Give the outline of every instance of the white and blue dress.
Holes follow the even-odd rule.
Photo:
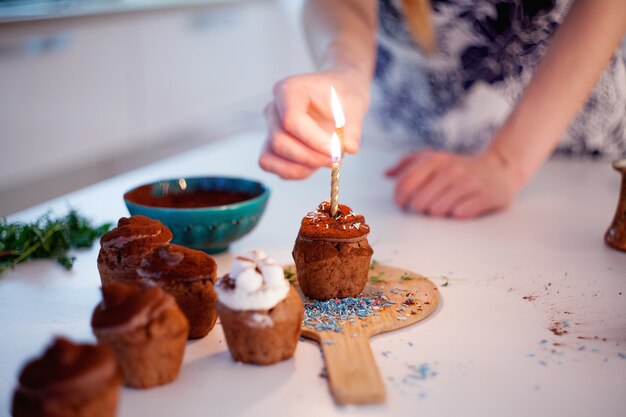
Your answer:
[[[551,41],[554,32],[569,10],[571,1],[549,0],[432,0],[437,53],[430,56],[422,54],[412,38],[403,16],[400,0],[380,0],[378,46],[371,114],[368,121],[369,127],[378,131],[380,136],[407,144],[411,147],[423,147],[465,153],[474,153],[484,149],[519,99]],[[626,55],[622,46],[616,51],[584,106],[559,142],[557,153],[611,159],[626,157]]]

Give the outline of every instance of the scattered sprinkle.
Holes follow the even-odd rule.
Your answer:
[[[623,359],[626,359],[626,354],[621,352],[618,352],[618,356]]]
[[[449,284],[449,278],[445,275],[441,277],[443,281],[444,282],[440,285],[443,287],[447,287]]]
[[[328,331],[341,332],[341,325],[348,321],[373,316],[377,316],[380,309],[390,306],[395,305],[387,296],[380,292],[376,292],[373,297],[363,297],[355,298],[351,297],[340,299],[334,299],[323,301],[317,301],[305,304],[305,314],[303,325],[316,331]],[[361,327],[367,327],[364,322]]]
[[[541,360],[540,362],[539,360],[539,364],[541,364],[543,366],[547,366],[547,363],[545,361]]]
[[[430,378],[437,376],[437,372],[433,371],[431,367],[428,363],[423,363],[419,365],[408,365],[408,367],[412,372],[404,378],[420,380],[426,380]]]
[[[322,342],[326,345],[334,345],[336,342],[333,340],[327,339]]]
[[[396,316],[397,320],[403,321],[407,320],[407,317],[403,316],[397,316],[397,318]]]

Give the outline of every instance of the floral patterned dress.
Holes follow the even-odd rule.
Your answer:
[[[556,29],[571,7],[571,0],[480,0],[432,1],[433,15],[438,52],[430,57],[423,55],[415,44],[404,20],[400,0],[379,0],[379,32],[377,61],[369,128],[377,130],[386,137],[417,147],[423,146],[462,153],[473,153],[485,148],[496,130],[503,122],[528,84]],[[626,156],[626,72],[625,47],[617,50],[581,111],[560,140],[557,153],[614,159]]]

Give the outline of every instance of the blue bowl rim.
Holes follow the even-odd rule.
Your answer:
[[[203,176],[187,177],[183,176],[181,177],[166,179],[162,179],[138,185],[130,189],[123,193],[123,199],[125,203],[140,207],[143,207],[158,211],[199,212],[199,211],[218,212],[229,210],[237,209],[254,202],[260,201],[269,196],[270,190],[265,184],[260,181],[248,178],[240,177],[218,176]],[[181,178],[188,180],[197,180],[208,179],[213,180],[217,179],[245,181],[259,185],[262,189],[262,192],[257,196],[250,199],[235,203],[218,206],[208,207],[185,208],[161,207],[139,204],[128,200],[125,196],[130,192],[147,185],[154,185],[163,182],[177,181]]]

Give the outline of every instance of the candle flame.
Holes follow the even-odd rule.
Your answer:
[[[335,162],[339,162],[341,159],[342,154],[341,143],[339,139],[339,138],[335,132],[333,132],[331,140],[331,153],[332,161]]]
[[[187,186],[186,180],[184,178],[180,178],[178,181],[179,187],[180,185],[181,190],[186,190]]]
[[[345,126],[345,118],[343,110],[341,103],[333,86],[330,87],[331,100],[333,116],[335,123],[336,128],[341,128]]]

